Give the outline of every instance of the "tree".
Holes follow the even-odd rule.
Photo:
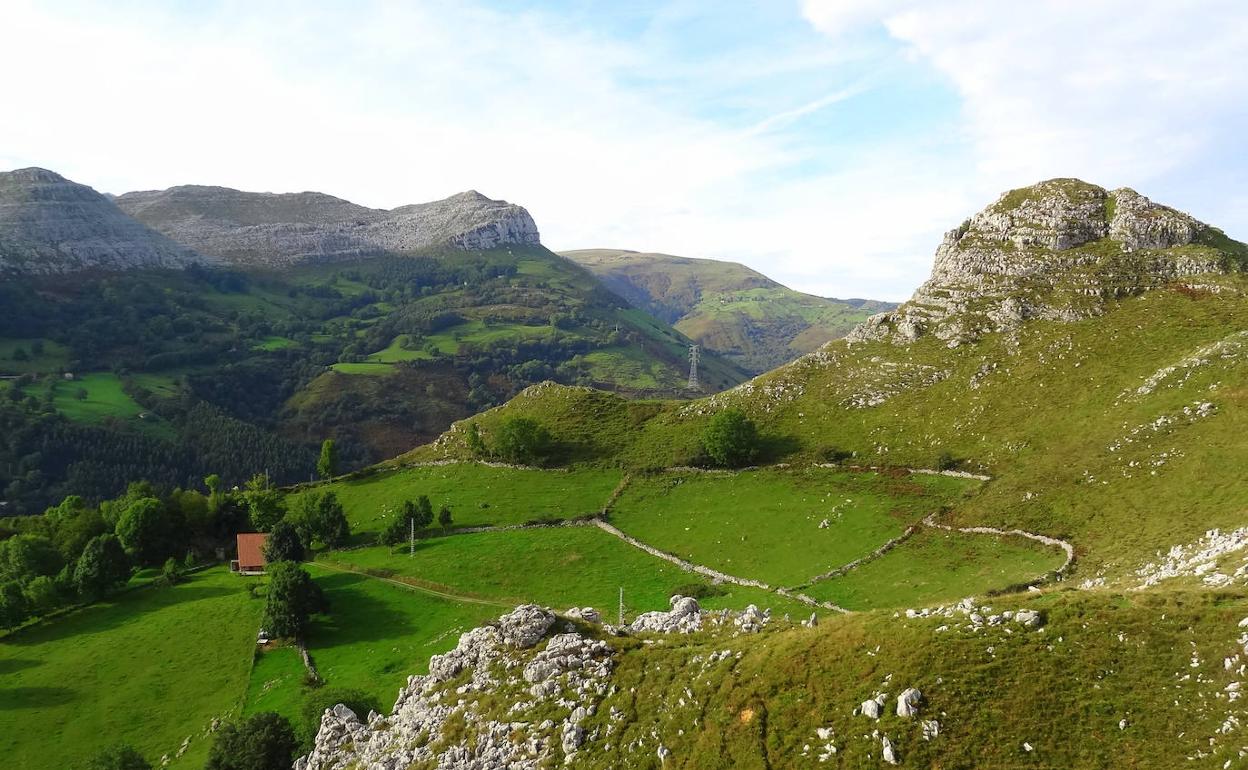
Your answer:
[[[420,495],[415,504],[410,501],[406,501],[404,505],[405,514],[412,518],[415,522],[417,529],[422,529],[433,523],[433,508],[430,499],[425,495]]]
[[[155,565],[172,552],[172,542],[175,536],[172,519],[163,503],[156,498],[144,498],[134,502],[123,511],[116,525],[116,534],[127,554],[136,565]]]
[[[35,578],[27,583],[24,591],[31,613],[44,613],[54,608],[61,603],[60,591],[57,585],[57,581],[52,577],[44,575]]]
[[[79,766],[79,770],[152,770],[151,764],[131,746],[125,745],[118,746],[102,751]]]
[[[123,583],[129,578],[130,568],[124,551],[117,537],[112,534],[103,534],[94,538],[87,543],[78,561],[73,574],[73,583],[78,592],[87,598],[99,598],[115,587]]]
[[[13,361],[24,362],[29,361],[30,357],[24,347],[17,347],[14,351],[11,357]]]
[[[756,425],[739,409],[727,409],[715,414],[703,434],[703,446],[706,453],[715,464],[725,467],[738,467],[746,464],[756,456],[758,449],[758,437]]]
[[[452,524],[452,513],[448,505],[442,505],[438,514],[438,521],[441,527],[446,528]]]
[[[296,526],[288,520],[283,520],[274,526],[265,544],[264,551],[265,558],[267,563],[282,562],[302,562],[305,557],[304,543]]]
[[[251,523],[258,531],[267,532],[285,516],[286,512],[281,493],[269,485],[267,478],[263,475],[257,475],[247,482],[243,496],[248,508]]]
[[[29,606],[21,585],[17,580],[10,580],[0,584],[0,627],[12,628],[22,623],[29,615]]]
[[[320,588],[307,572],[292,562],[278,562],[268,567],[269,582],[263,626],[275,637],[300,637],[306,629],[310,615],[327,610],[327,603]]]
[[[320,456],[317,463],[317,471],[321,478],[327,479],[337,475],[338,463],[338,454],[336,443],[333,439],[325,439],[322,444]]]
[[[173,557],[169,557],[164,564],[161,573],[160,579],[166,585],[172,586],[182,581],[184,576],[183,566],[178,560]]]
[[[467,439],[467,446],[471,454],[475,457],[481,457],[487,454],[487,448],[480,432],[478,425],[474,422],[469,424]]]
[[[209,752],[205,770],[290,770],[299,743],[290,724],[284,717],[272,712],[263,712],[248,717],[238,722],[225,724],[217,732]]]
[[[64,563],[62,556],[51,541],[42,535],[30,534],[20,534],[0,542],[0,580],[15,580],[24,582],[36,576],[45,575],[54,575],[60,570]]]
[[[513,463],[538,464],[546,460],[552,445],[552,439],[547,429],[535,420],[524,417],[508,417],[498,429],[495,450],[502,459]]]

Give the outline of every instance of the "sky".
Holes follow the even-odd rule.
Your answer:
[[[368,206],[390,208],[472,189],[528,207],[550,249],[623,248],[740,261],[802,292],[903,301],[927,276],[940,236],[1007,190],[1054,177],[1078,177],[1109,188],[1128,186],[1248,240],[1248,4],[1238,0],[1041,0],[740,0],[592,2],[588,0],[112,1],[0,0],[1,169],[41,166],[108,193],[195,183],[276,192],[319,190]]]

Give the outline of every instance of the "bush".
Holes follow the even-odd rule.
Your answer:
[[[548,430],[534,419],[522,417],[511,417],[504,420],[497,433],[495,452],[502,459],[512,463],[529,464],[541,464],[548,458],[552,445],[552,440]]]
[[[756,425],[739,409],[728,409],[717,413],[713,416],[703,434],[703,448],[709,458],[717,465],[724,467],[740,467],[751,461],[758,454],[758,435]]]
[[[952,453],[946,450],[939,453],[936,463],[937,469],[942,471],[955,470],[962,463]]]
[[[327,687],[308,693],[305,697],[296,726],[296,732],[302,743],[306,747],[311,745],[319,728],[322,716],[325,710],[341,703],[353,710],[363,721],[371,710],[382,712],[381,704],[373,697],[358,690],[338,687]]]
[[[163,566],[160,581],[165,585],[171,586],[183,581],[184,575],[182,564],[174,558],[168,558]]]
[[[258,713],[238,722],[225,724],[216,734],[205,766],[206,770],[289,770],[299,744],[291,725],[284,717],[272,712]]]
[[[679,595],[693,598],[701,601],[713,597],[726,595],[728,592],[726,588],[720,585],[716,585],[703,583],[691,583],[676,586],[670,591],[670,595]]]

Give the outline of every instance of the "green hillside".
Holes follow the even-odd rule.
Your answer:
[[[631,395],[686,396],[688,339],[669,326],[627,306],[584,271],[535,245],[475,253],[449,249],[405,257],[380,257],[328,264],[305,263],[274,271],[183,270],[11,277],[0,283],[0,376],[4,376],[0,421],[8,429],[0,444],[0,493],[18,511],[38,511],[74,491],[98,498],[115,493],[128,479],[147,478],[171,485],[191,485],[215,471],[233,485],[266,468],[277,481],[306,480],[312,473],[315,449],[324,438],[336,438],[346,467],[377,461],[435,437],[454,421],[501,402],[528,385],[548,379],[596,386]],[[701,361],[701,383],[710,391],[736,384],[746,376],[737,366],[708,353]]]
[[[756,374],[768,371],[845,334],[865,318],[896,305],[869,300],[836,300],[800,293],[783,286],[742,264],[623,250],[589,249],[562,252],[562,255],[592,271],[611,289],[630,303],[671,324],[707,350],[718,353]]]

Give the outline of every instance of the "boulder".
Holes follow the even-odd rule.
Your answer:
[[[922,699],[922,694],[917,688],[907,688],[897,697],[897,706],[896,711],[898,716],[908,718],[917,715]]]
[[[518,648],[531,648],[541,641],[556,621],[556,616],[550,611],[534,604],[520,605],[513,611],[502,616],[498,620],[499,634],[504,642]]]
[[[1040,611],[1030,610],[1020,610],[1015,613],[1014,620],[1025,627],[1030,628],[1039,628],[1043,622]]]

